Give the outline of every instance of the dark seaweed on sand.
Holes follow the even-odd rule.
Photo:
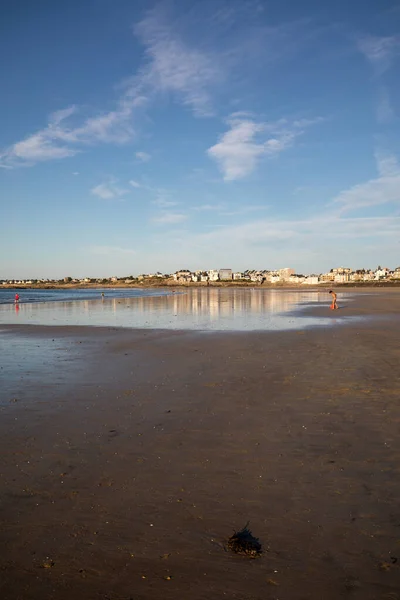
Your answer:
[[[252,533],[248,527],[249,523],[247,523],[241,530],[237,531],[229,538],[227,546],[233,552],[255,558],[262,553],[262,546],[258,538],[254,537]]]

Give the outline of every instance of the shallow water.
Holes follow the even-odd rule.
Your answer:
[[[340,314],[333,319],[329,309],[330,298],[326,291],[302,291],[259,289],[196,289],[154,296],[140,296],[127,298],[97,299],[62,302],[22,303],[18,305],[0,305],[0,324],[64,325],[99,326],[134,328],[180,329],[215,331],[280,330],[298,329],[311,326],[321,326],[341,322],[345,319]],[[326,317],[308,316],[302,309],[314,305],[326,306]],[[351,294],[341,294],[341,300],[348,301]]]
[[[20,297],[20,304],[50,302],[63,302],[101,299],[102,292],[107,299],[121,298],[159,296],[170,294],[172,291],[158,288],[153,289],[135,288],[108,288],[77,289],[76,288],[54,289],[22,289],[12,288],[0,289],[0,305],[5,304],[14,304],[15,294],[18,293]]]

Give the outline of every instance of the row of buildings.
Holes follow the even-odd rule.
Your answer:
[[[286,268],[272,271],[268,270],[247,270],[243,272],[235,272],[230,269],[226,269],[203,271],[195,271],[183,270],[175,272],[172,276],[175,281],[179,283],[200,282],[231,281],[239,281],[259,283],[281,283],[315,285],[323,282],[340,283],[380,281],[400,280],[400,266],[393,270],[380,267],[374,270],[367,270],[363,269],[355,270],[344,267],[333,268],[328,273],[320,274],[312,274],[308,275],[296,274],[294,269]]]
[[[355,270],[345,267],[332,268],[328,273],[307,275],[296,274],[293,268],[285,268],[277,270],[248,270],[241,272],[235,272],[231,269],[225,269],[202,271],[179,270],[172,274],[163,274],[159,272],[151,274],[142,274],[137,277],[119,278],[115,276],[103,279],[94,279],[90,278],[74,279],[69,277],[59,280],[42,279],[38,280],[22,280],[12,279],[0,281],[4,285],[23,285],[64,283],[73,285],[82,284],[101,284],[120,283],[131,284],[157,280],[161,283],[170,283],[175,282],[180,284],[191,283],[205,283],[234,281],[239,282],[252,282],[256,284],[270,283],[275,284],[281,283],[292,284],[316,285],[322,283],[351,283],[381,281],[400,281],[400,266],[392,270],[386,267],[379,267],[374,270],[359,269]]]

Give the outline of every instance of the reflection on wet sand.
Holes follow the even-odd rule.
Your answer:
[[[21,304],[17,323],[25,324],[58,325],[85,325],[145,328],[238,330],[257,329],[289,329],[332,322],[330,319],[310,317],[305,318],[301,311],[295,312],[300,306],[318,303],[329,304],[329,298],[324,291],[294,291],[251,289],[240,290],[234,289],[206,289],[195,289],[163,296],[90,300],[81,300],[77,302],[52,302],[37,304]],[[0,322],[7,323],[17,322],[14,310],[9,305],[0,306]]]

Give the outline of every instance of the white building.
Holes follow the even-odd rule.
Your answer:
[[[191,279],[191,272],[188,270],[180,270],[182,271],[178,271],[173,274],[173,278],[175,281],[184,280],[187,278]]]
[[[384,279],[388,276],[389,272],[389,269],[385,268],[380,268],[382,269],[376,269],[374,275],[375,280]]]
[[[291,283],[295,283],[298,284],[303,283],[303,282],[305,279],[305,277],[297,275],[291,275],[289,279],[290,284]]]
[[[276,283],[280,281],[281,280],[279,275],[273,274],[271,274],[268,279],[268,281],[272,283]]]
[[[350,274],[348,273],[336,273],[334,277],[334,282],[337,283],[347,283],[350,279]]]
[[[295,274],[295,273],[294,269],[290,268],[282,268],[284,269],[279,269],[278,273],[280,277],[280,279],[284,281],[288,279],[289,279],[290,276]]]
[[[219,278],[221,281],[225,281],[232,280],[232,269],[220,269],[218,275],[219,273]]]
[[[314,275],[313,275],[306,277],[302,283],[308,285],[315,285],[319,284],[319,277]]]
[[[210,281],[218,281],[219,279],[219,275],[218,270],[211,270],[207,271],[208,276]]]

